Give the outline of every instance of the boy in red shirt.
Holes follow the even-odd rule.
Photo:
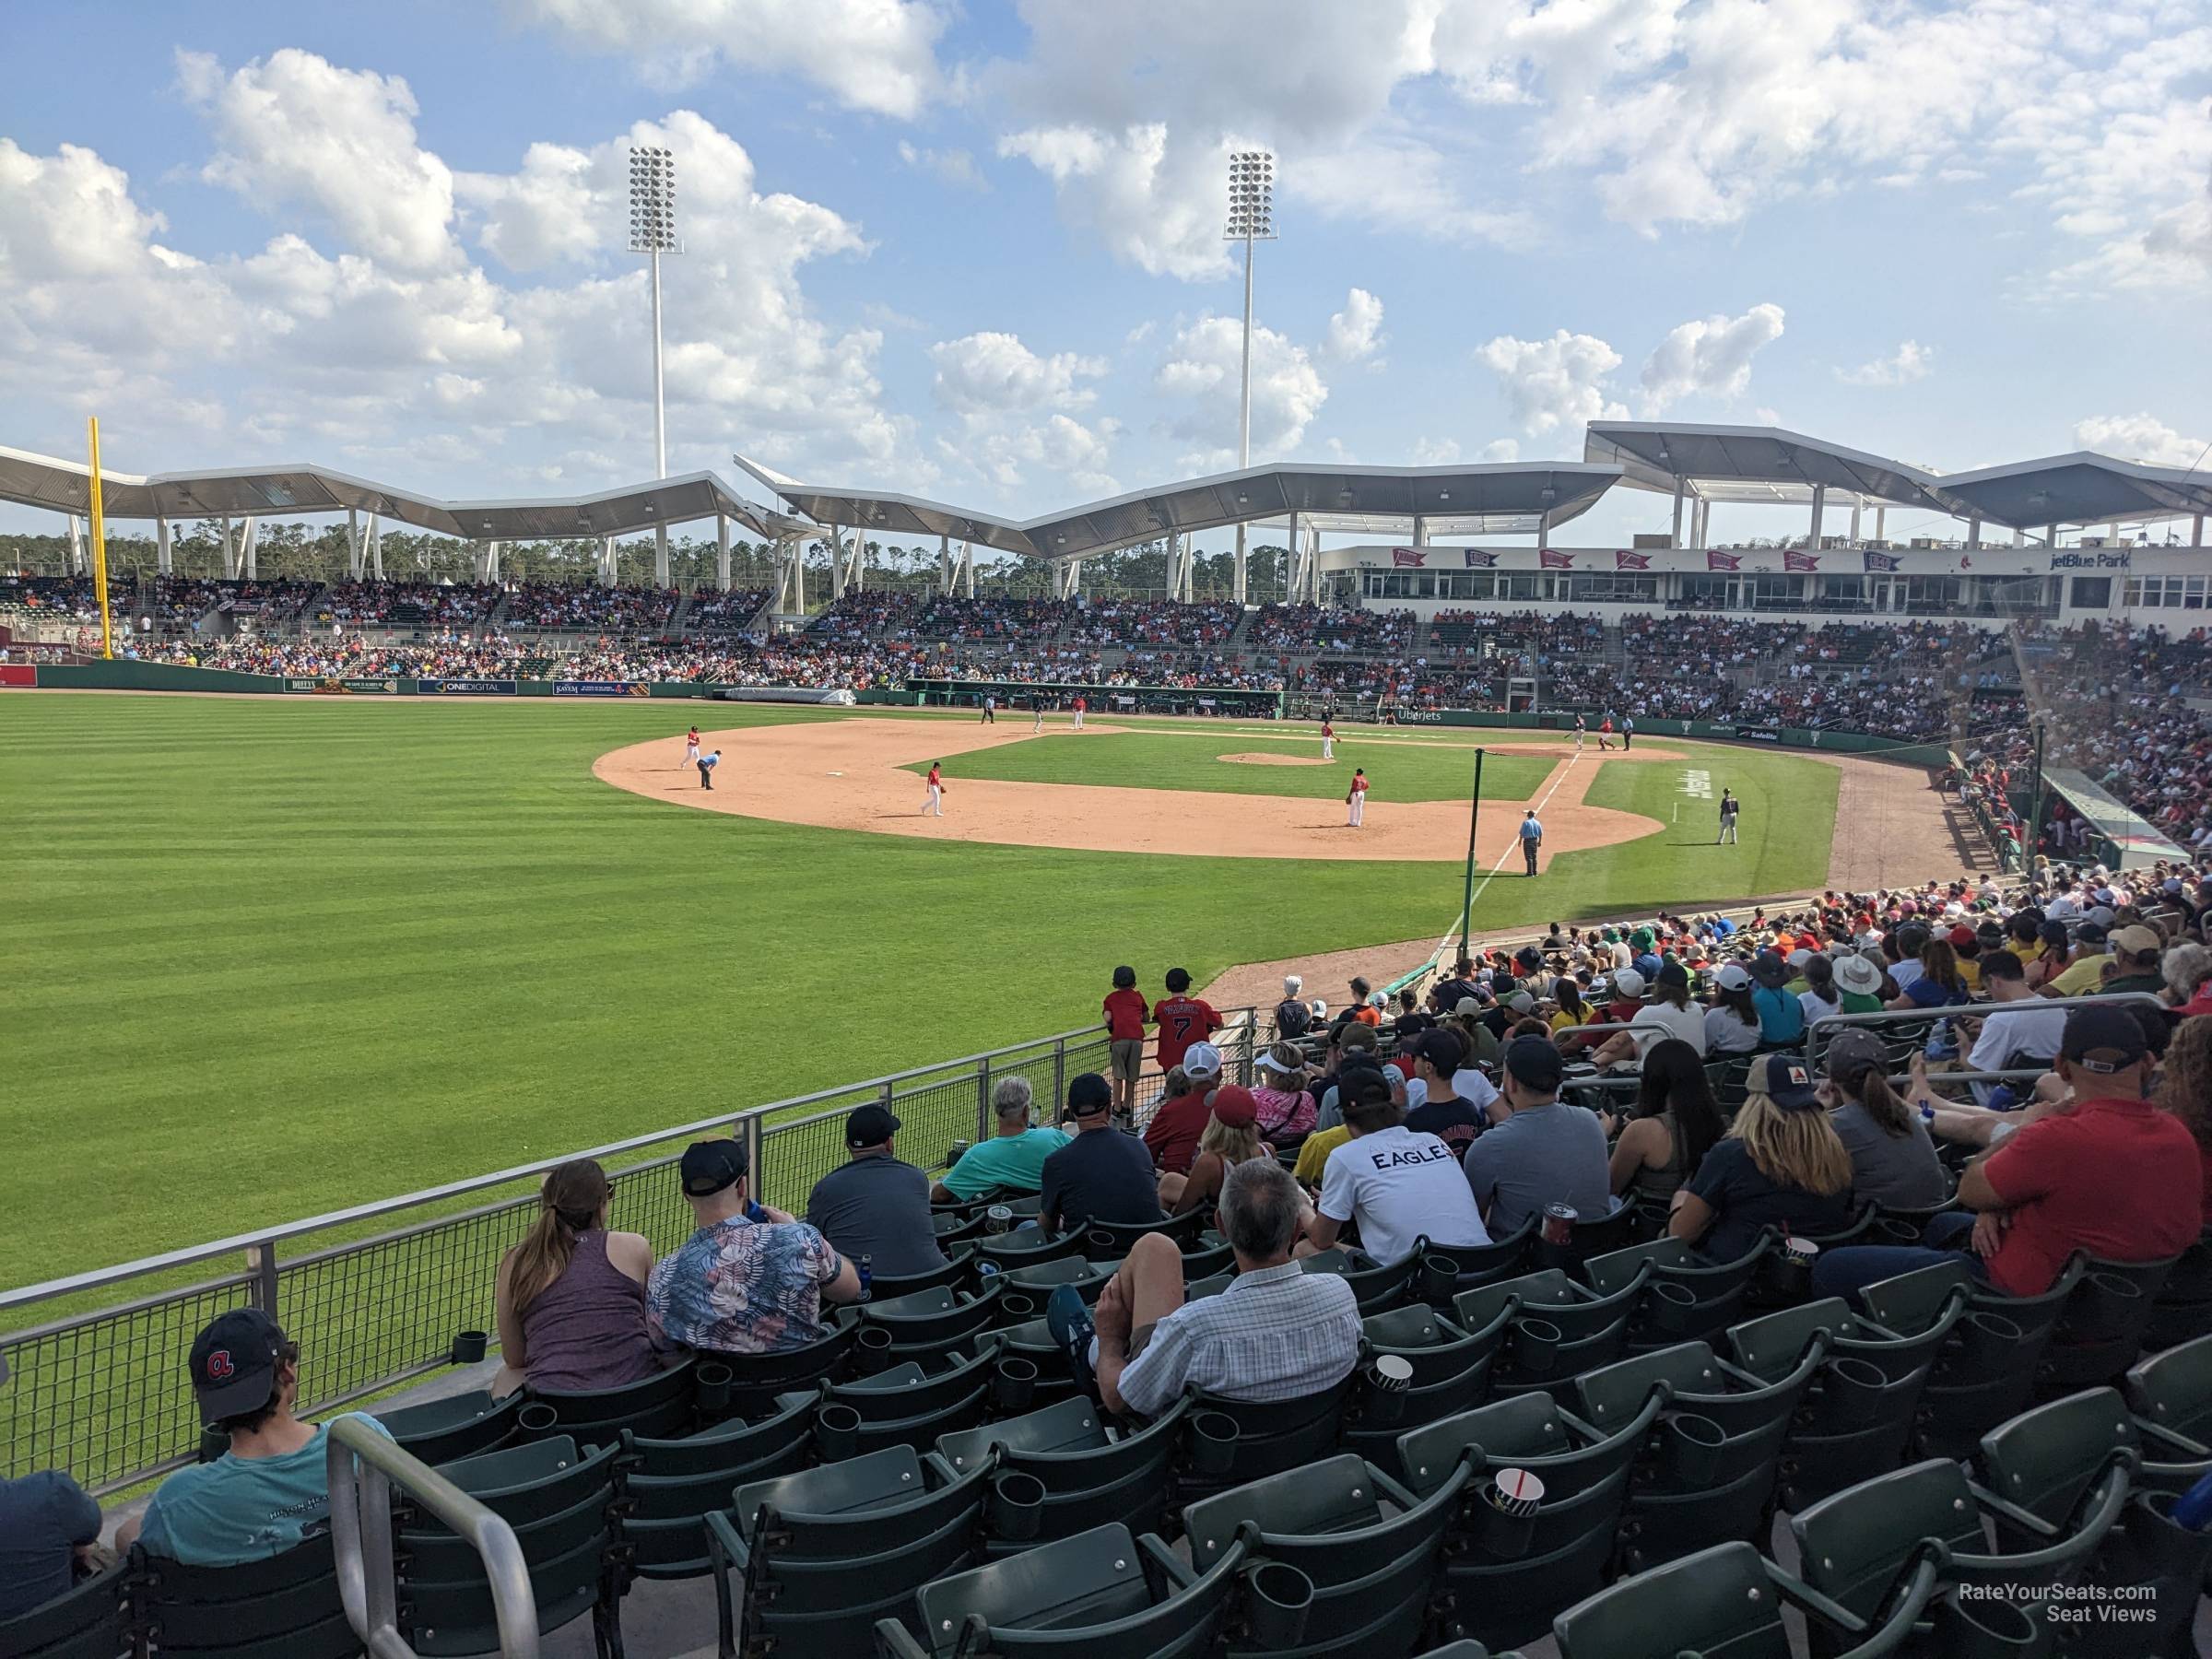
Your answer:
[[[1192,979],[1186,969],[1170,969],[1164,979],[1170,994],[1158,1003],[1152,1016],[1158,1027],[1157,1061],[1163,1073],[1181,1064],[1189,1047],[1206,1039],[1225,1022],[1208,1004],[1186,994]]]
[[[1133,967],[1120,966],[1113,971],[1112,990],[1101,1002],[1110,1043],[1110,1073],[1115,1090],[1114,1111],[1125,1118],[1134,1112],[1136,1080],[1141,1067],[1143,1037],[1149,1009],[1146,998],[1135,989],[1136,979]]]

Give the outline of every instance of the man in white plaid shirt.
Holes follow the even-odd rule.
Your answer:
[[[1308,1274],[1288,1257],[1306,1201],[1288,1171],[1264,1157],[1231,1166],[1217,1209],[1217,1224],[1235,1253],[1239,1274],[1220,1295],[1184,1301],[1181,1254],[1172,1241],[1155,1234],[1141,1238],[1088,1312],[1072,1286],[1056,1288],[1047,1311],[1051,1327],[1078,1366],[1088,1362],[1105,1408],[1119,1413],[1155,1414],[1193,1386],[1240,1402],[1271,1402],[1303,1398],[1336,1386],[1357,1364],[1362,1331],[1356,1299],[1347,1282],[1335,1274]]]

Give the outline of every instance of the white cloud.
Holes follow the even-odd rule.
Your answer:
[[[1900,386],[1924,379],[1931,372],[1934,350],[1907,338],[1892,353],[1848,370],[1838,368],[1835,372],[1838,379],[1845,384],[1874,387]]]
[[[902,139],[896,147],[902,163],[910,168],[930,173],[943,182],[964,189],[984,191],[990,188],[979,169],[971,153],[964,148],[937,149],[919,147]]]
[[[1627,407],[1610,397],[1605,382],[1623,360],[1608,343],[1593,335],[1571,333],[1562,328],[1546,339],[1524,339],[1504,335],[1492,338],[1475,352],[1476,360],[1497,374],[1512,417],[1531,435],[1548,433],[1564,429],[1572,433],[1592,419],[1627,418]]]
[[[929,354],[936,368],[933,389],[939,403],[959,413],[977,413],[1081,408],[1095,400],[1096,392],[1077,385],[1077,380],[1103,375],[1109,367],[1105,359],[1068,352],[1040,358],[1014,334],[982,332],[931,346]]]
[[[1681,324],[1670,331],[1644,361],[1641,377],[1647,409],[1654,415],[1688,394],[1726,401],[1740,397],[1748,390],[1752,358],[1783,333],[1784,314],[1781,306],[1761,302],[1736,318],[1717,315]]]
[[[1005,135],[997,143],[1000,156],[1027,159],[1059,185],[1064,214],[1078,228],[1097,236],[1113,256],[1150,273],[1193,279],[1222,275],[1231,267],[1222,239],[1225,145],[1170,144],[1170,126],[1163,122],[1136,124],[1117,132],[1065,124],[1026,128]]]
[[[418,147],[414,124],[418,105],[404,78],[341,68],[312,53],[288,47],[225,75],[212,55],[185,52],[177,53],[178,79],[187,100],[208,118],[219,148],[202,177],[234,189],[266,212],[305,207],[326,218],[343,243],[396,268],[420,272],[451,265],[458,255],[451,232],[454,208],[453,178],[442,160]]]
[[[1459,462],[1462,453],[1461,446],[1456,440],[1422,437],[1417,440],[1412,448],[1412,464],[1418,465],[1450,465]]]
[[[790,74],[819,84],[846,106],[909,119],[943,88],[935,46],[947,27],[949,8],[918,0],[506,0],[510,14],[593,51],[627,53],[640,60],[650,78],[664,86],[687,86],[704,79],[720,65],[749,79],[763,74]]]
[[[1155,389],[1182,406],[1167,423],[1172,436],[1191,447],[1182,463],[1202,470],[1218,470],[1236,465],[1242,337],[1241,319],[1206,314],[1178,330],[1154,376]],[[1252,448],[1255,460],[1296,449],[1328,396],[1328,388],[1305,348],[1278,332],[1255,323],[1252,344]]]
[[[1520,459],[1520,447],[1516,440],[1501,439],[1487,443],[1478,454],[1478,460],[1485,464],[1511,464]]]
[[[1364,288],[1353,288],[1348,292],[1345,307],[1330,317],[1321,348],[1323,355],[1334,360],[1346,363],[1372,359],[1386,339],[1382,331],[1383,306],[1380,299]]]
[[[2205,460],[2209,441],[2182,434],[2145,411],[2129,416],[2099,416],[2082,419],[2073,428],[2073,439],[2077,447],[2146,464],[2187,468]]]
[[[1070,491],[1086,498],[1115,494],[1121,488],[1110,470],[1112,445],[1121,430],[1118,423],[1108,418],[1088,425],[1065,414],[1053,414],[1040,423],[972,419],[959,440],[939,439],[939,452],[948,467],[971,471],[1004,498],[1030,488],[1033,474],[1040,469],[1051,476],[1054,499],[1065,502]]]

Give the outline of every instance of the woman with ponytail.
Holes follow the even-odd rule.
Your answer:
[[[499,1397],[527,1382],[535,1388],[570,1391],[607,1389],[640,1381],[660,1368],[646,1322],[645,1284],[654,1262],[651,1244],[642,1235],[605,1230],[612,1186],[596,1160],[577,1159],[557,1166],[543,1180],[539,1211],[526,1237],[501,1260],[496,1283],[496,1313],[503,1363],[490,1391]]]
[[[1844,1028],[1829,1042],[1823,1057],[1824,1080],[1820,1087],[1821,1103],[1829,1109],[1830,1122],[1850,1156],[1853,1170],[1852,1187],[1856,1197],[1893,1207],[1919,1209],[1948,1202],[1951,1191],[1926,1126],[1916,1111],[1888,1082],[1888,1057],[1878,1039],[1863,1028]]]

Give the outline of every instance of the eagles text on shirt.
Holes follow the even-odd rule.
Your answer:
[[[1373,1168],[1379,1171],[1389,1168],[1414,1166],[1435,1161],[1453,1161],[1454,1155],[1449,1147],[1434,1137],[1426,1137],[1426,1146],[1418,1139],[1411,1145],[1371,1154],[1370,1160]]]

